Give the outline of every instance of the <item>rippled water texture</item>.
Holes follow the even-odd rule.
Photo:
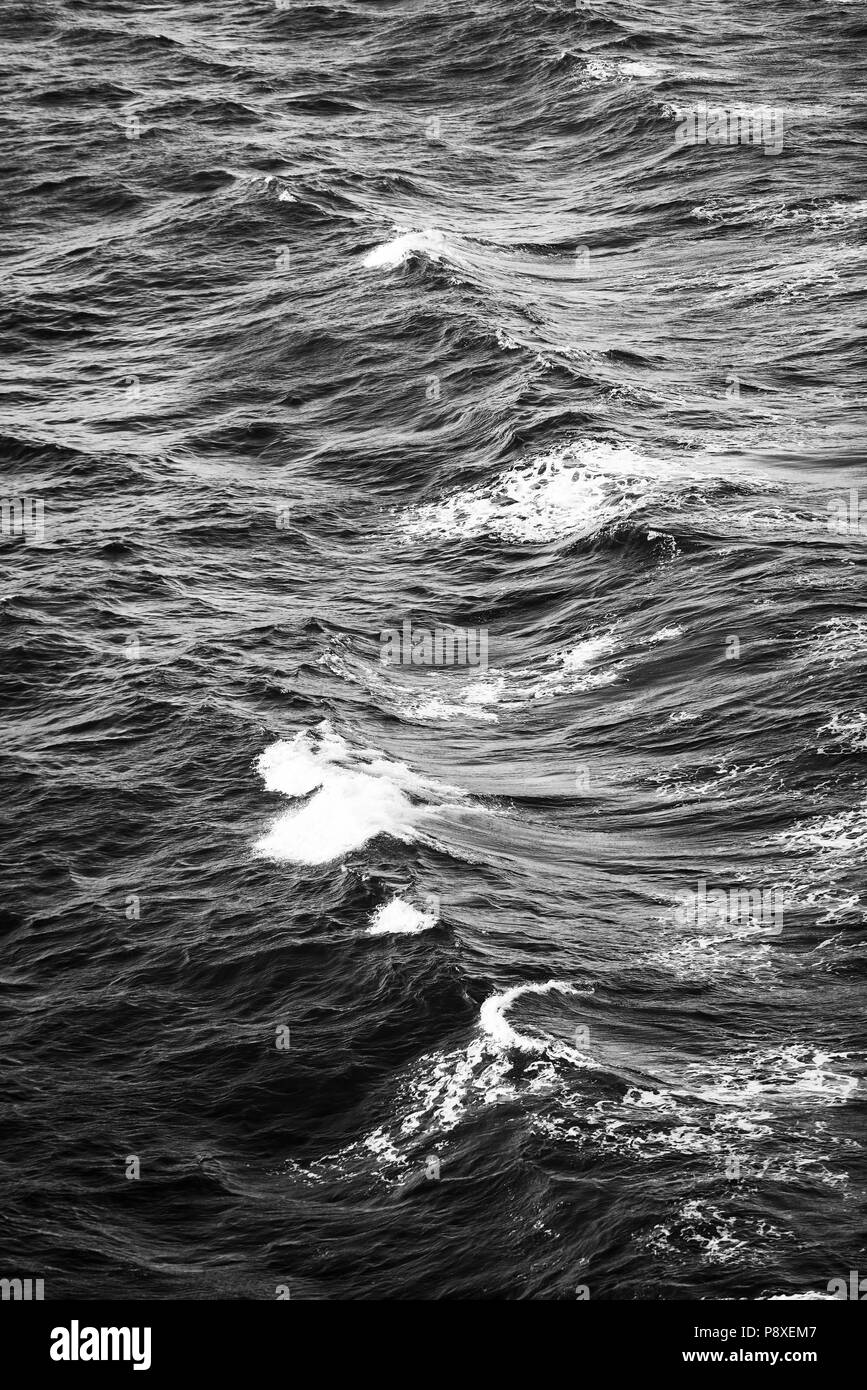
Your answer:
[[[3,6],[3,516],[0,561],[5,738],[0,1047],[4,1060],[2,1273],[45,1277],[47,1295],[158,1297],[428,1298],[653,1299],[828,1297],[828,1281],[867,1266],[864,1243],[867,750],[864,463],[865,22],[862,4],[491,0],[167,4],[45,2]],[[483,632],[484,658],[454,666],[382,661],[382,632]],[[684,142],[718,108],[745,112],[765,138],[749,144]]]

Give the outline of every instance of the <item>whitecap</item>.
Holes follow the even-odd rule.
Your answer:
[[[560,445],[516,465],[492,481],[479,484],[432,503],[412,508],[405,515],[406,530],[417,539],[468,538],[486,534],[512,541],[538,543],[562,538],[578,539],[595,534],[606,525],[629,516],[645,500],[663,466],[640,455],[627,446],[598,441],[583,440]]]
[[[543,984],[529,984],[514,987],[500,994],[496,994],[485,1000],[481,1008],[480,1021],[481,1028],[497,1048],[504,1050],[511,1048],[521,1051],[544,1054],[550,1045],[550,1041],[543,1038],[532,1038],[518,1032],[507,1020],[506,1014],[517,999],[527,995],[541,995],[555,991],[572,995],[577,992],[574,987],[552,979]]]
[[[475,1106],[497,1106],[530,1094],[549,1094],[563,1085],[562,1062],[581,1069],[594,1065],[591,1056],[557,1039],[527,1035],[514,1028],[506,1016],[521,997],[554,993],[573,995],[582,992],[565,982],[551,980],[542,984],[520,985],[491,996],[481,1004],[478,1033],[465,1048],[436,1053],[421,1060],[402,1085],[397,1104],[398,1115],[391,1128],[381,1127],[363,1142],[385,1165],[404,1169],[408,1166],[407,1143],[422,1137],[426,1144],[451,1132]],[[514,1067],[515,1053],[533,1056],[517,1078]]]
[[[420,798],[433,790],[405,766],[374,753],[353,752],[326,720],[314,730],[303,731],[290,741],[279,740],[264,751],[255,765],[267,789],[294,798],[309,796],[303,805],[286,810],[254,844],[254,853],[273,860],[315,864],[329,863],[358,848],[381,833],[408,842],[415,838],[415,826],[432,809]]]
[[[393,269],[403,264],[415,255],[422,254],[437,262],[443,255],[446,247],[444,234],[437,229],[429,228],[424,230],[405,232],[396,236],[389,241],[373,248],[364,259],[363,266],[368,269]]]
[[[417,935],[435,926],[438,919],[435,911],[424,912],[402,899],[394,898],[376,908],[367,935],[379,935],[396,934]]]

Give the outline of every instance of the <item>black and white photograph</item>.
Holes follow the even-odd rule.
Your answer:
[[[194,1303],[215,1325],[254,1315],[285,1339],[306,1302],[568,1302],[571,1335],[629,1341],[633,1318],[678,1318],[666,1353],[629,1346],[648,1371],[701,1362],[823,1363],[816,1318],[852,1319],[817,1305],[867,1300],[867,602],[867,267],[867,8],[854,0],[2,0],[0,563],[3,845],[0,908],[0,1328],[45,1327],[26,1344],[26,1366],[53,1376],[110,1360],[161,1377],[159,1318]]]

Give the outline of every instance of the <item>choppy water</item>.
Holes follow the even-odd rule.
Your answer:
[[[533,4],[520,0],[167,4],[45,2],[3,7],[3,493],[44,507],[44,535],[16,533],[13,507],[1,541],[5,810],[0,1036],[4,1067],[2,1272],[43,1275],[50,1295],[336,1297],[730,1298],[817,1293],[864,1261],[866,744],[864,538],[850,490],[864,489],[865,17],[859,2]],[[486,630],[485,667],[383,666],[380,633],[405,623]],[[702,106],[772,111],[782,146],[677,144],[685,112]],[[771,893],[783,916],[689,923],[677,904],[699,885]]]

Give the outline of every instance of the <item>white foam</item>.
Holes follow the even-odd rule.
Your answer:
[[[406,1098],[408,1110],[400,1124],[400,1135],[407,1137],[420,1133],[446,1133],[458,1124],[474,1101],[490,1105],[517,1095],[510,1078],[511,1064],[508,1057],[489,1047],[484,1039],[477,1038],[463,1051],[434,1055],[420,1074],[412,1079]]]
[[[402,688],[399,694],[394,690],[396,707],[413,717],[436,721],[450,722],[456,719],[469,718],[486,722],[496,723],[498,718],[496,711],[489,707],[496,704],[502,696],[505,686],[505,678],[501,676],[490,676],[486,678],[477,678],[456,689],[451,699],[439,690],[418,692]]]
[[[397,1149],[392,1138],[381,1128],[368,1135],[364,1140],[364,1145],[379,1162],[397,1166],[405,1166],[405,1160]]]
[[[825,1114],[828,1108],[844,1105],[857,1093],[859,1082],[851,1068],[861,1062],[851,1054],[831,1053],[802,1043],[767,1049],[745,1049],[721,1058],[667,1068],[661,1061],[655,1068],[660,1075],[655,1085],[631,1086],[623,1096],[593,1103],[576,1128],[571,1115],[546,1117],[547,1133],[580,1144],[591,1142],[597,1151],[624,1154],[688,1153],[718,1156],[733,1153],[741,1158],[745,1182],[765,1175],[775,1182],[800,1183],[805,1179],[831,1187],[844,1187],[848,1180],[845,1170],[826,1166],[837,1157],[827,1151]],[[780,1116],[795,1116],[803,1144],[777,1156],[767,1165],[767,1144],[777,1131]]]
[[[501,327],[497,329],[496,336],[497,343],[504,351],[519,351],[523,345]]]
[[[572,672],[583,669],[593,662],[615,650],[616,642],[613,632],[594,635],[584,640],[563,653],[562,662],[564,670]]]
[[[592,80],[598,82],[614,82],[631,84],[634,79],[657,79],[674,74],[681,81],[688,81],[693,75],[685,71],[675,73],[671,67],[653,59],[615,59],[611,57],[592,56],[585,60],[584,74]]]
[[[853,868],[859,865],[867,844],[867,799],[857,808],[799,823],[779,834],[778,838],[788,852],[811,852],[819,857],[818,869],[833,867],[834,861],[844,860],[850,862]]]
[[[782,847],[787,854],[794,856],[792,877],[779,885],[786,909],[823,910],[816,925],[834,924],[854,917],[864,923],[859,893],[852,890],[851,879],[857,874],[867,848],[867,798],[854,808],[799,821],[779,832],[767,842],[769,848]],[[824,731],[832,731],[837,739],[852,738],[850,746],[855,752],[864,748],[860,717],[838,720],[835,715]]]
[[[407,1168],[406,1143],[422,1135],[428,1143],[454,1129],[473,1107],[503,1104],[529,1094],[550,1093],[563,1085],[563,1072],[556,1064],[562,1061],[584,1069],[593,1062],[588,1056],[558,1040],[525,1036],[510,1025],[505,1016],[520,997],[558,992],[565,994],[580,993],[573,986],[553,979],[545,983],[518,986],[490,997],[481,1005],[480,1032],[466,1048],[437,1053],[423,1059],[405,1081],[398,1099],[398,1108],[404,1115],[390,1128],[380,1128],[366,1139],[365,1148],[376,1154],[382,1164],[398,1169]],[[514,1052],[535,1055],[518,1078],[514,1070]]]
[[[867,617],[836,617],[821,624],[809,634],[808,643],[805,655],[808,661],[818,662],[832,669],[841,663],[862,657],[867,647]]]
[[[594,634],[554,654],[546,660],[541,669],[540,679],[535,682],[530,692],[533,698],[546,697],[566,692],[577,693],[608,685],[617,680],[623,668],[623,662],[603,665],[605,658],[611,656],[618,647],[618,640],[614,629],[608,632]]]
[[[605,525],[630,515],[640,504],[653,485],[659,466],[626,446],[586,440],[559,446],[509,469],[496,480],[466,489],[438,502],[414,508],[406,516],[409,533],[417,538],[470,537],[488,534],[508,540],[539,543],[563,537],[576,539],[597,533]]]
[[[843,745],[851,751],[867,751],[867,714],[860,711],[850,711],[848,712],[834,712],[828,722],[819,728],[817,735],[830,734],[834,744]]]
[[[331,764],[346,763],[350,753],[345,742],[325,720],[313,731],[303,731],[290,741],[279,740],[268,747],[257,760],[256,768],[267,790],[292,797],[302,796],[321,785],[326,767]]]
[[[418,680],[398,666],[371,666],[354,656],[333,649],[319,657],[317,662],[339,677],[354,684],[360,684],[379,699],[386,700],[395,711],[404,717],[447,722],[462,718],[494,723],[499,719],[494,708],[501,698],[506,686],[505,677],[492,667],[482,675],[474,675],[470,680],[458,683],[457,668],[441,668]]]
[[[867,217],[867,199],[861,199],[854,202],[833,202],[816,211],[814,218],[816,225],[822,227],[842,223],[857,222]]]
[[[368,253],[363,262],[363,266],[368,269],[393,269],[403,264],[414,255],[422,254],[437,262],[445,252],[445,239],[443,233],[433,227],[420,231],[412,231],[399,234],[387,242],[377,246]]]
[[[645,60],[629,60],[618,63],[618,69],[621,74],[628,77],[651,78],[661,77],[666,72],[666,68],[661,64],[654,61],[650,62]]]
[[[761,198],[739,203],[731,199],[727,204],[719,198],[712,198],[705,204],[692,209],[692,215],[704,221],[746,222],[775,228],[782,228],[807,223],[809,230],[832,228],[836,230],[841,226],[858,222],[867,216],[867,199],[846,203],[838,201],[804,207],[790,207],[780,198]]]
[[[741,924],[727,933],[714,936],[690,937],[667,948],[660,940],[654,961],[659,968],[671,971],[678,980],[691,981],[730,976],[738,971],[754,977],[758,971],[773,969],[775,962],[773,948],[776,928]]]
[[[505,678],[500,676],[492,676],[472,682],[465,688],[464,699],[466,704],[483,706],[496,703],[501,697],[505,686]]]
[[[628,75],[624,70],[627,65],[620,62],[598,57],[591,57],[585,62],[584,72],[587,77],[596,82],[604,82],[624,80],[628,80]]]
[[[313,864],[327,863],[341,857],[383,832],[408,842],[413,838],[412,827],[413,816],[411,804],[399,789],[385,781],[360,774],[336,772],[310,802],[299,810],[286,812],[276,821],[269,832],[258,840],[255,847],[257,854],[277,860]]]
[[[379,906],[374,914],[368,931],[369,935],[401,934],[416,935],[435,926],[438,919],[434,912],[424,913],[401,898],[395,898]]]
[[[684,634],[684,628],[679,625],[675,625],[661,628],[646,638],[642,639],[642,645],[657,645],[669,641],[675,640]]]
[[[416,701],[409,699],[404,702],[403,712],[414,718],[439,722],[450,722],[468,715],[479,720],[494,723],[498,721],[495,712],[483,710],[468,710],[465,704],[451,702],[439,696],[431,695]]]
[[[721,1105],[753,1108],[759,1101],[766,1107],[794,1105],[800,1109],[805,1103],[817,1106],[835,1106],[845,1104],[858,1089],[858,1077],[846,1072],[849,1054],[828,1052],[819,1048],[801,1044],[790,1044],[763,1052],[757,1049],[735,1055],[731,1060],[691,1066],[685,1072],[693,1094],[699,1099]]]
[[[533,665],[493,668],[462,681],[455,668],[443,669],[416,679],[399,667],[372,666],[342,652],[327,652],[318,661],[344,680],[361,685],[380,701],[384,700],[404,719],[435,722],[476,721],[498,723],[501,711],[513,710],[537,698],[549,698],[562,693],[579,693],[612,684],[637,663],[646,658],[647,649],[678,638],[684,629],[678,626],[662,627],[648,636],[630,635],[626,624],[617,624],[608,629],[587,633]]]
[[[767,1249],[769,1241],[781,1239],[783,1232],[764,1218],[725,1213],[713,1204],[702,1199],[692,1199],[683,1204],[668,1225],[658,1224],[639,1240],[639,1245],[657,1254],[676,1257],[685,1249],[707,1263],[727,1264],[740,1260],[756,1249]]]
[[[836,882],[836,873],[847,868],[832,856],[820,857],[816,861],[807,863],[802,876],[804,881],[788,881],[778,884],[778,891],[782,895],[784,911],[803,909],[822,913],[816,919],[816,926],[826,926],[854,920],[863,925],[865,918],[864,912],[860,905],[860,896],[857,892],[841,893]]]
[[[542,995],[555,991],[566,994],[574,994],[578,991],[572,986],[553,979],[543,984],[532,984],[517,986],[488,998],[482,1005],[480,1016],[480,1024],[483,1031],[499,1049],[505,1051],[510,1049],[541,1054],[546,1053],[550,1046],[550,1040],[529,1037],[520,1033],[509,1024],[506,1014],[516,1000],[527,995]]]
[[[412,800],[408,794],[430,789],[403,764],[391,762],[374,753],[353,753],[326,720],[315,729],[302,732],[290,741],[279,740],[264,751],[256,765],[267,789],[295,798],[313,793],[303,806],[286,810],[254,844],[256,854],[279,861],[318,864],[332,862],[383,833],[407,842],[414,838],[414,827],[430,808]]]
[[[620,625],[594,632],[549,655],[540,663],[507,671],[493,670],[456,689],[449,699],[439,685],[428,695],[401,687],[398,708],[412,717],[446,721],[469,716],[494,722],[498,717],[494,707],[512,708],[537,698],[549,698],[562,693],[580,693],[612,684],[646,655],[644,649],[677,639],[684,632],[682,627],[661,628],[647,637],[630,639]]]

